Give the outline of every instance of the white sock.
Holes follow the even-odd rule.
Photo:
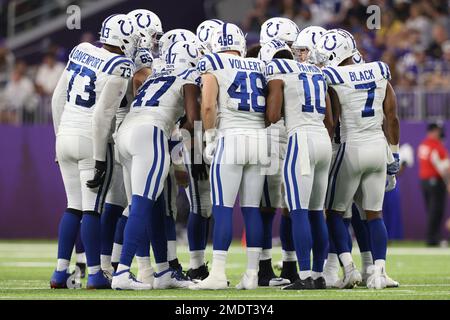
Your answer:
[[[124,264],[119,264],[117,268],[117,272],[120,272],[125,270],[129,270],[130,268],[130,266],[122,265]]]
[[[282,260],[287,262],[288,261],[297,261],[296,255],[295,251],[288,251],[282,250]]]
[[[156,272],[159,273],[168,269],[169,268],[169,264],[168,262],[165,262],[161,263],[156,263]]]
[[[215,273],[213,274],[225,275],[225,268],[227,255],[227,251],[215,250],[213,250],[213,257],[211,270],[211,274]]]
[[[301,280],[304,280],[311,276],[311,270],[307,270],[305,271],[301,271],[299,272],[299,276]]]
[[[135,256],[138,268],[139,271],[143,271],[152,268],[151,263],[150,257],[148,256],[145,257]]]
[[[329,253],[324,267],[325,269],[330,271],[339,270],[339,262],[338,255],[334,253]]]
[[[247,270],[249,271],[253,270],[254,271],[258,271],[259,267],[259,262],[261,254],[262,248],[252,247],[247,247]]]
[[[196,250],[194,251],[190,251],[190,255],[189,268],[193,269],[197,269],[198,268],[204,264],[204,257],[205,251],[203,250]]]
[[[351,254],[349,252],[345,252],[339,255],[339,259],[340,259],[344,267],[344,268],[352,264],[353,262]]]
[[[113,268],[111,264],[111,256],[107,255],[102,255],[100,256],[101,264],[101,269],[109,272],[113,272]]]
[[[100,271],[101,270],[100,265],[95,265],[97,266],[88,267],[88,274],[90,274],[91,275],[96,273]]]
[[[86,256],[84,252],[82,253],[77,253],[76,256],[76,262],[79,263],[86,263]]]
[[[318,272],[312,271],[311,274],[312,279],[315,280],[321,277],[323,277],[323,273],[322,272]]]
[[[367,272],[367,268],[371,265],[373,264],[373,260],[372,255],[370,251],[365,251],[367,252],[361,252],[362,272]]]
[[[167,249],[168,247],[167,253],[167,257],[168,261],[171,261],[176,259],[177,257],[176,245],[176,241],[171,240],[167,242]]]
[[[268,260],[272,258],[272,249],[262,249],[260,260]]]
[[[62,259],[57,259],[57,264],[56,271],[63,271],[68,269],[70,264],[70,260]]]
[[[381,269],[383,274],[384,272],[385,274],[385,262],[386,264],[385,260],[381,259],[378,259],[374,261],[374,265],[379,266]]]
[[[122,250],[122,245],[117,243],[114,243],[111,258],[111,262],[115,262],[116,263],[120,261],[120,258]]]

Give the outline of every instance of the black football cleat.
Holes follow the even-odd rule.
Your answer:
[[[324,277],[320,277],[314,280],[313,281],[314,285],[314,289],[319,289],[317,290],[325,289],[327,288],[325,279]]]
[[[304,280],[299,279],[295,282],[289,285],[282,288],[282,290],[311,290],[315,289],[314,284],[314,282],[311,277],[309,277]]]
[[[296,261],[283,261],[282,272],[281,270],[280,278],[288,279],[291,283],[292,284],[293,284],[298,280],[300,279],[299,275],[297,271],[297,265]]]
[[[76,271],[78,271],[79,272],[80,278],[84,279],[86,275],[86,263],[81,263],[77,262],[76,264],[76,268],[80,269]]]
[[[191,279],[194,280],[203,280],[209,276],[209,272],[208,269],[207,264],[204,264],[198,268],[194,269],[190,269],[188,270],[186,275]]]
[[[280,278],[276,276],[274,272],[272,267],[272,263],[271,259],[266,259],[268,260],[260,260],[259,264],[258,279],[258,286],[261,287],[273,287],[282,286],[290,284],[290,281],[287,279]]]

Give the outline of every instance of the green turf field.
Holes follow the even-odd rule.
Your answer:
[[[450,299],[450,249],[433,249],[422,247],[417,243],[407,243],[390,245],[387,270],[390,276],[401,283],[399,288],[378,291],[361,288],[356,288],[352,290],[324,290],[300,292],[282,291],[278,289],[264,288],[251,291],[239,291],[233,288],[239,281],[241,275],[245,268],[246,260],[244,251],[238,244],[234,244],[231,249],[228,260],[227,274],[233,289],[218,291],[164,290],[153,290],[141,292],[131,292],[107,290],[90,291],[85,289],[73,290],[49,290],[49,279],[55,266],[56,248],[56,243],[52,241],[0,241],[0,299],[171,299],[320,299]],[[180,260],[184,266],[188,267],[188,256],[186,247],[178,248]],[[281,258],[280,248],[274,248],[274,262]],[[359,265],[358,249],[356,247],[354,256],[355,262]],[[207,259],[211,260],[211,250],[208,246]]]

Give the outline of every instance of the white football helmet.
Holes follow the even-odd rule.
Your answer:
[[[224,23],[222,26],[214,29],[211,36],[211,52],[216,53],[226,51],[238,51],[241,57],[246,57],[246,40],[244,35],[241,29],[237,25],[230,23]]]
[[[174,65],[177,67],[186,65],[185,66],[189,68],[196,67],[198,61],[200,57],[197,45],[191,42],[187,41],[179,41],[172,44],[167,50],[165,54],[164,60],[167,65]]]
[[[132,21],[127,15],[121,14],[116,14],[108,17],[103,21],[101,29],[100,34],[99,42],[105,44],[113,46],[119,47],[126,56],[134,60],[140,40],[134,29]]]
[[[136,32],[137,32],[141,38],[140,45],[141,47],[150,49],[152,51],[156,51],[159,39],[163,34],[162,24],[161,21],[157,15],[151,11],[143,9],[138,9],[132,11],[127,14],[131,19]]]
[[[224,24],[225,23],[221,20],[217,19],[211,19],[203,22],[197,27],[196,34],[199,43],[202,48],[205,52],[211,52],[211,43],[210,43],[212,32],[215,28],[220,26]]]
[[[344,33],[351,39],[355,49],[356,49],[356,53],[354,54],[353,59],[354,63],[357,64],[365,63],[365,61],[357,48],[355,39],[354,38],[352,34],[344,29],[341,29],[339,28],[335,30],[337,30]]]
[[[284,42],[280,40],[275,39],[262,46],[259,52],[258,57],[258,58],[266,63],[266,64],[273,60],[273,58],[275,54],[281,51],[286,50],[292,53],[292,52],[289,46]]]
[[[260,36],[260,45],[262,46],[267,43],[274,39],[282,40],[283,41],[290,46],[291,46],[296,39],[300,31],[297,25],[291,20],[287,18],[280,17],[277,17],[266,20],[261,27]]]
[[[298,35],[292,46],[293,51],[300,62],[306,62],[315,63],[314,59],[315,55],[313,54],[314,48],[316,44],[322,35],[328,31],[320,26],[311,26],[302,30]],[[304,55],[301,51],[305,49],[308,51]]]
[[[317,60],[318,63],[322,63],[326,66],[337,66],[341,63],[346,59],[353,56],[358,52],[351,38],[345,33],[338,30],[334,29],[329,31],[322,35],[316,46]]]
[[[159,55],[164,59],[165,54],[168,48],[173,44],[179,41],[186,41],[194,43],[197,43],[196,36],[193,32],[185,29],[173,29],[163,34],[159,41]]]

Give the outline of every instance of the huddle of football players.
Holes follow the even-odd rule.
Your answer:
[[[394,91],[389,83],[390,73],[387,64],[378,61],[366,63],[358,51],[353,36],[345,30],[312,26],[300,31],[293,21],[285,18],[271,18],[261,26],[260,45],[247,49],[246,37],[238,26],[214,18],[198,25],[196,34],[184,29],[175,29],[164,33],[160,19],[151,10],[139,9],[126,14],[111,15],[103,21],[100,33],[101,47],[82,42],[71,51],[66,68],[51,99],[56,139],[56,157],[67,194],[67,207],[60,221],[57,265],[50,281],[51,288],[81,287],[79,279],[69,272],[70,258],[79,233],[86,255],[88,289],[139,290],[181,288],[196,290],[227,289],[230,284],[226,275],[227,253],[232,240],[234,206],[238,198],[245,225],[247,268],[236,288],[280,287],[284,290],[351,288],[357,285],[380,289],[399,285],[386,274],[387,235],[381,212],[385,189],[395,187],[395,175],[399,169],[399,125]],[[187,228],[190,258],[188,271],[184,273],[176,252],[176,196],[180,186],[184,187],[190,206]],[[272,266],[272,224],[277,208],[281,211],[280,235],[283,262],[280,277],[276,276]],[[352,224],[362,257],[362,271],[357,270],[351,256],[352,242],[348,227]],[[208,271],[205,256],[210,215],[214,216],[212,265]],[[134,258],[139,272],[136,277],[129,271]],[[154,269],[150,259],[150,246],[153,251]],[[340,265],[344,276],[339,278]]]

